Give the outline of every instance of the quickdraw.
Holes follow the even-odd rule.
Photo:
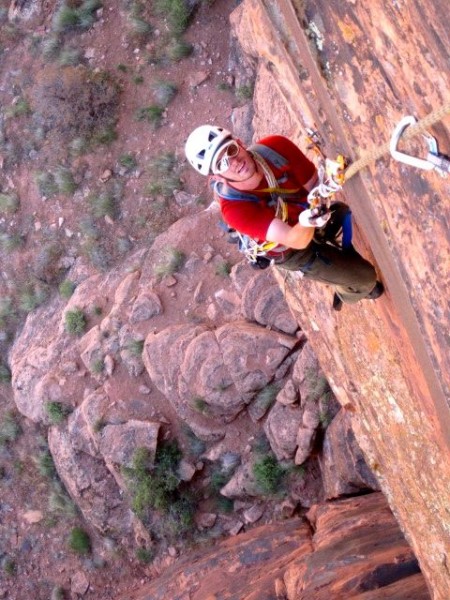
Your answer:
[[[335,161],[328,159],[325,155],[321,147],[323,142],[317,131],[307,129],[307,134],[308,149],[312,149],[316,154],[318,161],[318,183],[308,194],[307,199],[313,212],[317,216],[328,211],[330,206],[332,197],[341,190],[345,180],[345,169],[347,162],[343,155],[338,155]]]

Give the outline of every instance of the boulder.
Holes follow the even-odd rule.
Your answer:
[[[368,467],[362,452],[357,442],[351,426],[351,417],[346,411],[340,411],[328,427],[325,434],[320,462],[325,492],[328,499],[359,493],[370,490],[380,490],[379,485],[374,474]]]
[[[276,377],[277,370],[294,346],[297,340],[284,334],[264,329],[256,325],[242,321],[224,325],[213,332],[205,326],[177,325],[169,327],[157,334],[150,334],[145,340],[144,363],[151,378],[160,391],[169,398],[181,415],[188,415],[187,408],[200,410],[205,416],[228,421],[234,419],[259,391]]]

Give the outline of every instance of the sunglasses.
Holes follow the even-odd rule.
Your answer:
[[[217,161],[215,166],[213,170],[215,174],[221,174],[225,172],[229,169],[230,165],[230,159],[237,157],[240,151],[240,146],[236,141],[232,140],[226,143],[225,146],[221,151],[222,153],[220,157]]]

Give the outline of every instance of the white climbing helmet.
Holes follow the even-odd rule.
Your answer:
[[[232,133],[224,128],[210,125],[203,125],[196,128],[189,136],[185,145],[185,153],[188,160],[194,169],[203,175],[209,175],[212,171],[213,160],[217,151],[227,139],[232,138]]]

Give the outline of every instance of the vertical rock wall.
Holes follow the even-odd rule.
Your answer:
[[[340,402],[352,416],[352,423],[358,440],[420,562],[436,600],[450,598],[449,556],[449,442],[450,422],[448,406],[449,375],[448,330],[449,245],[447,236],[449,184],[435,173],[420,171],[384,157],[347,182],[342,197],[351,205],[356,224],[356,245],[364,255],[373,260],[388,292],[377,303],[363,302],[334,314],[331,309],[332,290],[301,280],[294,274],[282,283],[291,307],[314,348]],[[389,138],[400,117],[411,113],[420,118],[449,102],[450,79],[448,68],[450,41],[445,23],[446,2],[435,0],[425,5],[419,1],[390,3],[383,0],[367,3],[265,1],[245,0],[232,16],[233,26],[242,45],[259,63],[255,95],[256,114],[254,123],[257,136],[281,132],[303,146],[306,127],[317,128],[326,140],[326,149],[330,156],[339,151],[354,159],[361,151],[376,149]],[[448,116],[434,127],[443,151],[450,151]],[[407,152],[423,154],[426,150],[420,137],[408,145]]]

